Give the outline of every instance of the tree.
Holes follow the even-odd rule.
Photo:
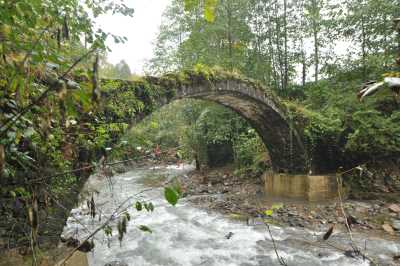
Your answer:
[[[386,0],[373,1],[343,0],[338,1],[310,0],[287,0],[283,1],[261,0],[212,1],[213,19],[207,21],[204,14],[205,6],[212,2],[197,0],[179,1],[175,0],[166,13],[167,22],[161,27],[151,68],[160,72],[185,68],[189,68],[198,63],[211,66],[219,65],[224,68],[238,71],[247,76],[257,79],[274,88],[282,95],[287,95],[293,87],[300,84],[304,87],[311,76],[314,82],[327,78],[334,78],[340,71],[357,69],[367,80],[370,72],[384,72],[384,68],[390,67],[390,61],[393,57],[393,52],[398,43],[393,33],[387,30],[394,16],[400,12],[396,1]],[[337,47],[344,47],[341,51]]]
[[[392,60],[396,50],[396,40],[392,30],[392,21],[400,11],[399,5],[392,1],[380,0],[376,1],[365,0],[361,1],[347,1],[344,11],[346,14],[340,26],[342,29],[342,35],[359,49],[355,49],[357,57],[354,64],[360,67],[362,77],[366,82],[369,78],[369,73],[375,68],[382,69],[387,68]],[[379,59],[374,55],[381,54]]]
[[[155,54],[161,56],[157,56],[149,63],[156,69],[161,69],[160,64],[165,65],[164,62],[171,62],[178,68],[190,68],[197,64],[203,64],[211,66],[218,65],[230,69],[241,69],[246,64],[245,55],[248,48],[248,36],[250,36],[250,29],[245,20],[247,16],[247,1],[241,0],[233,1],[220,1],[215,7],[215,18],[211,23],[203,18],[202,9],[196,6],[188,11],[184,11],[183,6],[176,0],[166,14],[167,21],[165,25],[175,25],[171,27],[161,26],[164,31],[160,32],[156,49]],[[172,46],[173,44],[173,49],[166,49]]]
[[[97,1],[63,0],[27,0],[9,1],[0,1],[0,185],[5,188],[0,193],[2,199],[12,195],[23,198],[29,213],[29,221],[24,215],[15,217],[21,226],[23,232],[31,231],[32,249],[34,257],[39,227],[39,208],[44,208],[38,201],[50,182],[45,176],[48,171],[67,171],[76,163],[86,166],[91,159],[87,146],[82,145],[74,149],[70,147],[77,143],[93,144],[87,133],[93,129],[86,127],[85,139],[81,131],[85,127],[77,123],[78,117],[87,117],[94,110],[99,99],[98,54],[107,49],[105,42],[109,36],[120,42],[127,40],[123,37],[111,35],[96,27],[94,19],[108,11],[133,16],[133,9],[129,8],[121,1],[117,3],[111,0]],[[50,189],[67,191],[72,180],[76,181],[83,171],[77,171],[74,179],[69,175],[63,175],[62,179],[53,178]],[[2,212],[13,208],[8,205],[2,205]],[[79,84],[74,79],[84,81]]]
[[[118,12],[129,16],[133,15],[133,10],[122,4],[112,4],[110,0],[99,3],[90,3],[86,5],[77,0],[57,1],[44,0],[38,1],[23,0],[18,2],[12,1],[0,1],[0,39],[1,43],[0,56],[3,60],[0,66],[0,70],[7,83],[0,92],[0,98],[7,97],[14,98],[19,109],[24,109],[19,114],[7,120],[2,115],[0,119],[1,123],[0,132],[2,136],[14,126],[16,121],[31,110],[33,106],[40,104],[42,100],[46,99],[54,88],[45,90],[41,87],[35,85],[37,71],[30,71],[30,69],[45,70],[51,69],[61,74],[56,78],[62,81],[74,70],[77,65],[93,57],[97,51],[106,49],[105,40],[110,35],[95,27],[93,19],[107,12]],[[90,48],[86,49],[81,45],[81,36],[85,36],[85,46],[90,44]],[[111,35],[116,41],[124,41],[126,38]]]
[[[318,82],[319,78],[320,64],[320,44],[321,44],[319,35],[321,30],[321,11],[323,4],[323,0],[308,0],[306,3],[305,8],[307,12],[306,16],[310,24],[312,35],[314,50],[314,69],[315,67],[314,74],[314,82]]]
[[[129,65],[123,60],[120,61],[120,62],[115,65],[115,69],[117,73],[116,74],[117,76],[115,77],[122,79],[127,79],[131,78],[132,73],[131,72]]]

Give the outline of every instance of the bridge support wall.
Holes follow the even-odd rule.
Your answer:
[[[263,177],[265,181],[265,188],[267,196],[291,198],[312,201],[321,201],[335,199],[338,195],[338,185],[335,175],[301,175],[281,174],[270,172],[266,172]]]

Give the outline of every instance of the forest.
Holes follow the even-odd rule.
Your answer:
[[[108,41],[124,44],[128,38],[104,31],[95,21],[105,15],[135,17],[137,11],[130,7],[134,1],[88,0],[0,0],[0,265],[74,265],[77,252],[94,250],[94,257],[82,265],[321,265],[330,254],[301,255],[296,263],[296,251],[313,252],[311,246],[283,242],[276,234],[281,229],[296,240],[307,232],[287,233],[286,227],[306,228],[322,234],[322,241],[339,241],[327,245],[341,256],[331,265],[358,265],[362,259],[371,265],[397,265],[400,261],[400,46],[400,1],[391,0],[169,0],[154,45],[153,55],[145,64],[144,75],[133,72],[125,59],[116,64],[110,63]],[[188,237],[188,243],[202,243],[200,249],[175,251],[194,255],[192,262],[173,254],[156,246],[164,239],[131,239],[131,234],[157,235],[157,230],[171,233],[172,228],[162,226],[177,224],[191,232],[186,220],[160,222],[169,215],[168,208],[185,209],[188,218],[196,207],[229,217],[223,237],[233,246],[217,246],[214,251],[229,252],[207,258],[202,238]],[[287,198],[303,189],[300,183],[289,181],[281,186],[296,188],[281,199],[264,200],[269,173],[291,176],[332,176],[335,199],[319,199],[316,204]],[[250,238],[235,240],[240,234],[231,219],[249,222],[260,218],[270,241],[257,247],[264,251],[256,256],[246,249]],[[133,256],[123,255],[121,264],[112,256],[100,259],[107,251],[96,253],[99,235],[104,236],[115,252],[135,242],[150,245]],[[63,237],[71,217],[87,232],[83,236]],[[166,207],[146,193],[147,200],[134,198],[146,191],[147,187],[160,192],[171,206]],[[142,190],[122,182],[130,170],[145,178],[134,180]],[[88,191],[92,179],[100,177],[106,185]],[[238,258],[224,260],[223,256],[230,257],[242,245],[246,247]],[[130,188],[125,198],[118,194],[118,186]],[[188,166],[190,170],[172,170],[164,165]],[[237,89],[220,89],[221,84],[239,84]],[[102,207],[102,194],[115,205]],[[157,218],[142,219],[135,214],[144,212]],[[159,260],[146,258],[146,252],[156,252]],[[87,215],[72,216],[76,208]],[[168,173],[155,171],[156,167],[166,167]],[[381,235],[380,242],[373,242],[375,235]],[[155,172],[139,172],[152,167]],[[61,241],[63,246],[54,250]]]

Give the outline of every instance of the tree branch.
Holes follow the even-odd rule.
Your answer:
[[[0,128],[0,137],[3,137],[16,121],[17,121],[25,114],[29,111],[35,106],[41,103],[48,95],[54,88],[53,86],[49,86],[42,94],[35,99],[29,105],[24,108],[18,113],[6,121]],[[61,81],[65,79],[68,74],[85,58],[95,51],[98,48],[92,48],[79,58],[60,76],[56,79]]]

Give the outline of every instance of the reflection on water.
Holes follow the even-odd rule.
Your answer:
[[[183,199],[174,208],[164,201],[162,188],[155,188],[140,195],[141,200],[154,202],[155,208],[154,213],[138,212],[133,208],[134,199],[129,203],[132,220],[128,223],[127,233],[123,241],[119,244],[116,226],[118,218],[112,222],[113,236],[109,239],[101,232],[97,234],[94,240],[96,246],[94,252],[88,254],[89,264],[102,266],[109,262],[116,261],[122,261],[129,265],[234,265],[248,266],[253,265],[279,265],[269,236],[264,225],[257,223],[253,226],[247,226],[245,222],[233,221],[218,214],[211,214],[192,206]],[[106,220],[123,201],[148,187],[148,183],[153,184],[151,180],[159,184],[169,180],[173,177],[179,175],[184,175],[193,168],[187,165],[183,168],[176,166],[138,169],[112,178],[112,181],[99,177],[92,176],[86,184],[86,191],[93,195],[96,203],[101,211],[101,222],[98,216],[93,220],[86,214],[88,210],[84,199],[80,207],[72,211],[72,215],[82,221],[78,224],[71,216],[64,231],[65,236],[75,235],[82,239]],[[289,265],[369,265],[368,261],[346,257],[342,252],[319,240],[324,232],[314,232],[302,229],[291,228],[271,227],[272,233],[278,247],[279,253]],[[389,266],[392,261],[392,256],[400,251],[400,244],[385,240],[369,238],[366,253]],[[332,236],[329,243],[333,243],[338,248],[348,248],[348,238],[343,232]],[[138,225],[145,225],[154,230],[152,234],[143,232],[138,229]],[[355,240],[360,246],[364,246],[364,237],[356,234]]]

